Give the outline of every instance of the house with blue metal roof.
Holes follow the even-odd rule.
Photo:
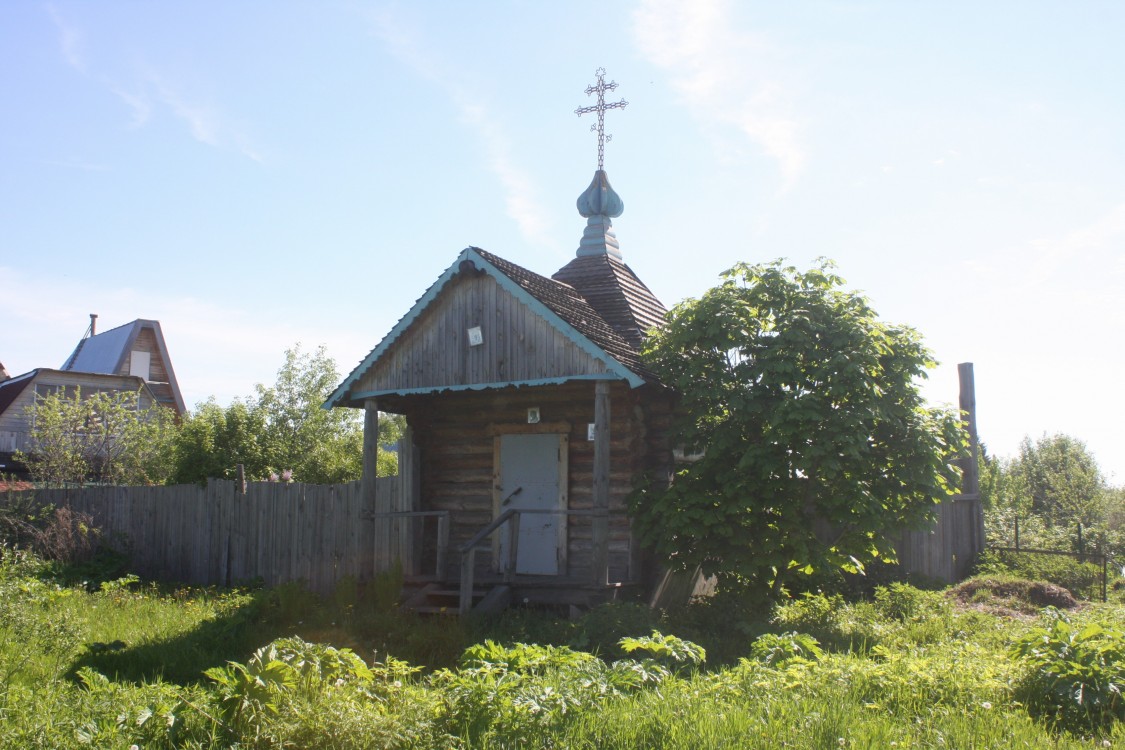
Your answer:
[[[98,333],[96,315],[91,315],[89,326],[72,353],[59,368],[39,368],[12,378],[0,367],[0,473],[18,473],[22,470],[11,458],[16,451],[28,452],[35,449],[30,440],[31,408],[39,398],[58,392],[75,395],[125,391],[139,393],[138,406],[143,409],[156,405],[171,409],[180,417],[186,409],[158,320],[141,319]]]

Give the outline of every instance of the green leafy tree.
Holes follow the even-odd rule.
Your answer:
[[[196,410],[185,418],[176,439],[176,469],[173,479],[175,483],[203,482],[208,478],[236,479],[238,464],[243,464],[247,476],[251,478],[264,478],[269,476],[271,469],[265,446],[266,425],[264,412],[250,401],[237,399],[224,409],[213,398],[196,406]]]
[[[1109,486],[1093,455],[1082,440],[1063,434],[1052,434],[1033,440],[1026,436],[1021,442],[1017,456],[1011,459],[995,458],[986,462],[987,471],[982,470],[982,494],[986,507],[986,525],[990,543],[1014,546],[1018,527],[1020,546],[1078,552],[1106,552],[1119,555],[1125,548],[1125,514],[1122,510],[1122,489]]]
[[[1030,506],[1032,512],[1041,517],[1050,525],[1072,526],[1081,523],[1086,526],[1094,525],[1105,517],[1106,483],[1094,457],[1082,441],[1063,434],[1044,436],[1034,442],[1027,436],[1021,442],[1018,456],[1010,468],[1011,479]]]
[[[917,382],[935,363],[914,329],[882,323],[863,296],[844,290],[829,261],[803,273],[778,261],[767,265],[739,264],[723,275],[721,285],[672,309],[665,328],[652,335],[645,357],[659,378],[679,394],[678,439],[698,459],[679,466],[669,487],[651,485],[634,495],[634,509],[643,541],[681,566],[703,565],[704,571],[778,592],[789,575],[830,568],[853,569],[893,553],[887,534],[904,527],[916,527],[930,518],[935,503],[952,492],[958,476],[953,460],[965,446],[958,414],[925,406]]]
[[[202,404],[185,421],[178,440],[175,482],[202,482],[209,478],[235,478],[238,463],[243,465],[248,479],[263,480],[275,475],[314,484],[340,483],[359,479],[362,473],[363,413],[349,409],[324,410],[322,405],[340,380],[335,363],[322,346],[312,353],[302,352],[299,346],[287,350],[274,386],[256,385],[256,396],[235,401],[225,409],[212,400]],[[401,417],[381,415],[379,445],[390,445],[399,439],[404,426]],[[397,456],[379,447],[378,475],[397,473]]]
[[[26,465],[33,478],[51,487],[89,481],[111,484],[146,484],[163,483],[172,472],[172,444],[176,427],[172,412],[160,406],[142,404],[140,393],[132,391],[98,392],[86,396],[77,388],[73,394],[60,390],[38,398],[28,409],[30,427],[30,447],[26,453],[17,453],[17,459]]]

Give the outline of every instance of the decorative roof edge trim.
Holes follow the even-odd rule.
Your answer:
[[[158,348],[164,363],[175,403],[181,414],[187,414],[186,402],[183,398],[163,335],[159,320],[152,320],[140,319],[139,323],[152,325]],[[140,326],[134,335],[139,335]]]
[[[518,381],[507,381],[439,386],[422,387],[406,389],[393,389],[363,392],[352,394],[346,401],[360,401],[366,399],[392,395],[399,396],[428,394],[433,393],[475,391],[497,389],[508,387],[533,387],[547,385],[558,385],[573,381],[613,381],[622,379],[612,373],[598,374],[574,375]]]
[[[175,406],[181,415],[187,413],[186,404],[180,391],[179,387],[162,332],[160,321],[153,319],[136,319],[130,324],[132,327],[115,367],[115,371],[121,370],[125,363],[126,358],[131,356],[133,347],[141,332],[146,328],[152,328],[158,351],[162,359],[169,378],[168,383],[171,389]]]
[[[459,272],[462,263],[469,260],[479,269],[489,274],[500,286],[526,305],[589,355],[607,361],[608,373],[627,381],[633,389],[645,383],[643,378],[618,361],[583,335],[509,277],[482,257],[471,247],[463,250],[456,259],[423,294],[383,339],[345,379],[321,406],[326,410],[342,404],[346,400],[352,400],[348,395],[349,388],[366,373],[379,357],[393,345]]]

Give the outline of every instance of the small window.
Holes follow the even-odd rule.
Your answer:
[[[129,375],[138,376],[146,381],[150,380],[150,362],[151,356],[150,352],[140,351],[132,351],[131,354]]]

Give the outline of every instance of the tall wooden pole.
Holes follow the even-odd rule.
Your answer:
[[[962,492],[972,508],[973,516],[972,520],[973,546],[971,554],[974,560],[984,550],[985,540],[983,509],[980,495],[979,472],[979,452],[976,417],[975,382],[973,363],[962,363],[958,365],[959,383],[959,404],[969,443],[969,456],[963,463]]]
[[[610,448],[610,382],[606,380],[597,380],[595,387],[595,410],[593,486],[593,509],[595,513],[592,520],[592,575],[594,585],[606,585],[608,580],[609,520],[608,516],[609,502]]]
[[[979,494],[978,440],[977,434],[974,371],[972,363],[962,363],[958,365],[959,383],[959,404],[964,424],[969,440],[969,460],[964,463],[963,472],[962,493],[968,495]]]

